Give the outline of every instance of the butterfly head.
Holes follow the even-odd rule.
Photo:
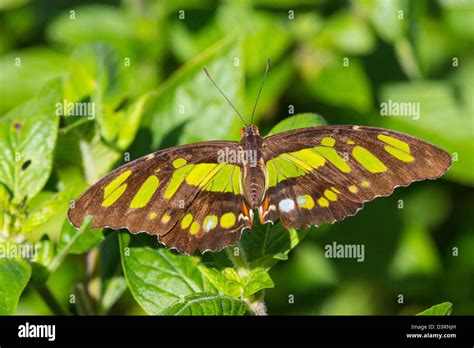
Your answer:
[[[254,125],[248,125],[243,128],[241,128],[241,135],[242,137],[246,137],[256,135],[260,135],[258,127]]]

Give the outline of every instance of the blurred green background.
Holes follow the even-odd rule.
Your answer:
[[[278,122],[294,114],[309,112],[320,114],[328,124],[352,124],[378,126],[406,132],[434,143],[453,155],[453,166],[443,178],[434,182],[419,182],[369,204],[354,217],[312,231],[289,256],[270,271],[276,287],[265,291],[269,314],[413,314],[442,301],[452,301],[454,314],[474,314],[474,192],[474,1],[440,1],[363,0],[346,1],[126,1],[28,1],[0,0],[0,114],[6,114],[38,93],[46,85],[43,96],[57,88],[60,100],[95,102],[97,118],[63,117],[56,126],[42,135],[45,139],[57,139],[56,147],[45,147],[52,155],[52,168],[46,167],[41,191],[29,196],[27,212],[43,212],[23,219],[19,230],[26,240],[34,242],[46,234],[51,241],[57,240],[63,224],[69,200],[117,166],[158,149],[184,143],[214,139],[239,139],[240,122],[202,73],[204,66],[247,118],[251,111],[268,56],[272,63],[255,118],[264,135]],[[103,242],[87,254],[69,255],[47,283],[60,301],[67,302],[71,291],[86,278],[95,277],[89,266],[99,256],[99,268],[111,263],[119,267],[116,239],[99,235],[95,244]],[[365,263],[351,259],[325,259],[324,246],[333,242],[365,245]],[[421,118],[380,116],[381,101],[420,102]],[[17,314],[47,314],[51,312],[29,286],[20,300]],[[114,314],[143,314],[127,290],[110,312]],[[49,200],[58,203],[46,213],[40,209]],[[92,280],[88,285],[93,295],[95,286]],[[60,88],[54,85],[55,77],[61,80]]]

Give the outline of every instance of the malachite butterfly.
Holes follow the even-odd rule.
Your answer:
[[[390,195],[396,187],[406,186],[415,181],[438,178],[450,168],[451,158],[447,152],[427,142],[405,134],[385,129],[362,126],[326,126],[298,129],[266,137],[260,136],[257,126],[247,124],[241,131],[242,141],[210,141],[169,148],[145,156],[118,168],[100,180],[79,197],[68,213],[69,221],[78,228],[86,216],[93,216],[93,228],[127,229],[132,233],[144,232],[157,235],[159,242],[182,253],[192,254],[198,248],[201,252],[217,251],[238,241],[244,228],[251,228],[255,217],[263,224],[279,220],[287,228],[298,228],[336,222],[354,214],[363,207],[364,203],[377,197]]]

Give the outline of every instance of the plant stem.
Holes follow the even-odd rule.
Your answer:
[[[82,283],[78,283],[75,290],[77,297],[77,306],[78,312],[82,315],[93,315],[95,314],[94,310],[94,306],[91,299],[89,294],[84,284]]]
[[[246,274],[250,271],[250,267],[245,256],[245,255],[244,251],[239,242],[234,247],[230,247],[226,248],[226,252],[229,259],[232,263],[234,267],[237,271],[242,277],[241,273]],[[237,253],[235,249],[236,248],[238,249]]]
[[[246,301],[247,307],[251,313],[255,315],[256,316],[268,316],[265,303],[263,300],[261,301],[250,302]]]
[[[251,270],[251,268],[246,258],[244,250],[239,242],[236,246],[226,248],[226,252],[229,259],[232,263],[237,272],[241,278],[248,276]],[[267,315],[266,306],[264,300],[264,291],[260,291],[259,296],[256,296],[257,294],[244,298],[248,311],[257,316],[263,315]],[[238,247],[238,251],[234,249]]]
[[[55,315],[70,315],[71,313],[64,307],[59,303],[49,288],[46,284],[42,285],[36,285],[33,281],[30,283],[32,286],[37,292],[48,307]]]
[[[89,229],[92,223],[92,219],[90,217],[86,217],[87,220],[84,220],[80,228],[77,232],[71,239],[64,248],[61,249],[53,258],[47,267],[50,273],[54,273],[57,269],[62,263],[64,259],[68,254],[70,250],[76,241],[85,231]]]
[[[264,301],[264,290],[263,290],[258,293],[246,299],[245,299],[248,310],[253,314],[257,316],[264,316],[268,315],[266,305]]]

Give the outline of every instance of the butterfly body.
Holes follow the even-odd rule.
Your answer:
[[[451,165],[450,155],[436,146],[405,134],[385,129],[361,126],[329,126],[305,128],[262,137],[257,127],[251,125],[242,128],[242,141],[214,141],[185,145],[159,151],[124,165],[100,180],[75,201],[75,206],[68,211],[69,221],[78,228],[86,216],[91,215],[94,220],[93,228],[109,227],[115,229],[126,228],[132,233],[144,232],[156,235],[162,244],[188,254],[198,249],[202,252],[219,250],[238,241],[244,228],[252,228],[255,210],[261,223],[276,222],[279,218],[285,227],[297,228],[336,222],[354,214],[363,207],[364,203],[377,197],[390,195],[396,187],[407,186],[414,181],[439,178]]]
[[[242,139],[240,143],[239,149],[243,154],[242,158],[244,158],[242,165],[243,169],[242,173],[244,193],[247,202],[252,210],[258,209],[264,197],[266,191],[267,181],[266,168],[264,158],[263,156],[264,140],[260,135],[258,128],[254,124],[241,129]]]

